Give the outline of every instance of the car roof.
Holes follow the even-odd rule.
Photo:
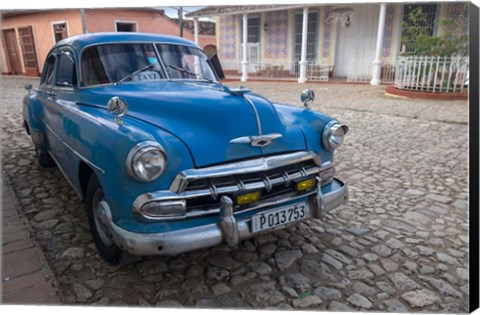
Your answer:
[[[78,51],[82,50],[85,47],[94,44],[123,43],[121,42],[153,42],[173,44],[184,45],[195,47],[199,47],[195,43],[187,39],[179,37],[161,34],[160,34],[129,32],[107,32],[103,33],[89,33],[71,36],[60,41],[53,47],[55,48],[61,46],[68,45],[73,47]]]

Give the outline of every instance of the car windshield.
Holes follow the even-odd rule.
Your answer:
[[[186,46],[165,44],[157,44],[157,48],[168,72],[169,79],[194,79],[212,81],[216,81],[216,79],[211,68],[207,62],[208,58],[200,49]]]
[[[128,77],[131,81],[165,79],[166,77],[163,71],[155,51],[153,44],[135,44],[109,44],[93,46],[86,48],[82,54],[81,64],[82,76],[82,85],[84,86],[101,84],[116,83]],[[129,75],[144,67],[146,70],[135,74],[130,79]],[[154,66],[147,67],[152,64]]]
[[[208,58],[200,49],[184,46],[169,44],[157,44],[156,47],[165,66],[168,72],[168,77],[165,73],[160,63],[153,44],[121,43],[123,44],[105,44],[89,47],[84,50],[81,58],[82,86],[117,83],[130,80],[135,81],[155,80],[164,79],[182,79],[214,81],[216,80],[212,70],[207,62]],[[138,71],[142,69],[146,69],[143,71]]]

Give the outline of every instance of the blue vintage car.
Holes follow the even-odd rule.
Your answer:
[[[309,109],[307,103],[313,100],[313,91],[307,90],[302,93],[305,108],[276,104],[244,88],[233,89],[219,83],[223,73],[217,59],[210,60],[193,42],[177,37],[135,33],[98,33],[74,36],[60,41],[48,52],[39,87],[35,89],[27,85],[28,92],[23,101],[23,123],[34,144],[38,162],[43,167],[57,165],[85,205],[93,238],[100,255],[111,263],[118,262],[124,252],[136,255],[172,255],[225,243],[234,246],[242,240],[289,226],[310,218],[322,218],[325,213],[345,203],[348,195],[347,185],[335,178],[334,152],[342,143],[348,127],[326,115]]]

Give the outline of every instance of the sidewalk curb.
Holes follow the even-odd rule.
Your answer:
[[[33,228],[27,219],[20,210],[21,208],[16,197],[14,189],[7,175],[3,171],[0,177],[2,188],[2,238],[2,277],[1,304],[28,304],[51,305],[60,304],[61,300],[59,286],[54,274],[47,262],[45,257],[38,244],[32,237]],[[4,238],[7,234],[7,232],[11,232],[8,236],[10,240],[4,242]],[[16,232],[17,237],[13,236]]]

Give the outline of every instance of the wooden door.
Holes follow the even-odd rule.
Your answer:
[[[22,70],[20,62],[18,48],[14,29],[9,29],[7,30],[3,30],[3,35],[6,48],[7,59],[9,63],[9,69],[12,74],[21,74]]]
[[[354,78],[363,78],[363,82],[371,79],[373,63],[375,57],[376,41],[379,17],[379,4],[359,4],[350,6],[355,10],[351,15],[351,24],[347,28],[342,20],[337,26],[338,32],[335,62],[335,75],[339,77],[344,77],[353,78],[354,81],[359,81]]]
[[[37,76],[39,75],[35,43],[34,41],[32,27],[28,25],[28,27],[19,28],[18,30],[19,32],[20,44],[22,48],[23,59],[25,68],[25,75],[30,76]]]

